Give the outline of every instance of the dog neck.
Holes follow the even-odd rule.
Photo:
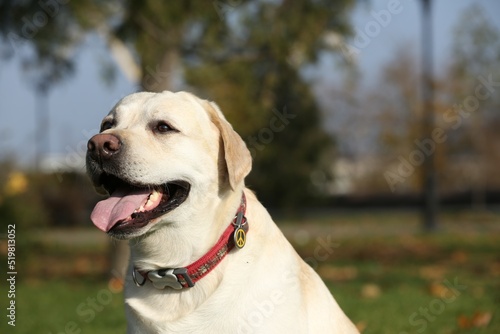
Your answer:
[[[201,257],[215,244],[232,220],[240,204],[243,186],[233,191],[229,190],[222,197],[208,198],[191,198],[192,203],[183,203],[192,205],[198,209],[191,215],[169,224],[154,232],[140,238],[134,239],[129,242],[131,250],[131,267],[141,271],[156,270],[162,268],[172,268],[183,267],[195,261]]]

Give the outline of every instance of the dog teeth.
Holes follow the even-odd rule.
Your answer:
[[[145,204],[143,209],[147,209],[151,207],[153,204],[154,203],[160,198],[162,194],[159,192],[155,190],[154,190],[149,197],[148,200]]]
[[[134,213],[138,213],[143,212],[149,210],[154,203],[155,202],[163,195],[161,193],[155,190],[149,195],[147,202],[142,205],[138,208],[134,210]]]
[[[151,201],[151,202],[156,201],[160,196],[161,198],[161,193],[155,190],[154,190],[152,194],[150,196],[148,202]]]

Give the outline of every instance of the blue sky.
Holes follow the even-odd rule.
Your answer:
[[[120,98],[136,90],[136,85],[128,81],[122,73],[118,72],[116,82],[110,87],[103,82],[99,73],[101,69],[101,59],[108,56],[103,42],[95,37],[90,37],[76,55],[76,63],[77,67],[75,75],[52,90],[49,97],[50,119],[49,123],[50,143],[46,150],[47,154],[67,155],[68,164],[84,154],[86,142],[91,134],[96,132],[101,119]],[[0,158],[13,153],[22,163],[33,163],[35,148],[35,97],[32,87],[22,72],[18,57],[15,57],[9,61],[0,61]],[[404,43],[415,44],[415,51],[419,52],[420,34],[420,0],[400,0],[400,12],[391,16],[390,22],[371,37],[368,44],[359,50],[358,59],[360,71],[367,82],[374,82],[377,77],[378,69],[389,60],[398,45]],[[442,68],[450,54],[450,47],[452,40],[452,28],[457,24],[460,14],[474,2],[483,7],[490,20],[500,28],[500,0],[434,0],[434,20],[436,69]],[[370,22],[375,20],[371,12],[379,12],[388,9],[388,5],[392,0],[372,0],[361,3],[352,14],[352,23],[355,28],[364,30]],[[329,77],[336,78],[339,70],[331,62],[323,61],[320,72]],[[17,52],[25,52],[20,47]]]

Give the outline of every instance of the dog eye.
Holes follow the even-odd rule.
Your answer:
[[[108,121],[103,122],[101,126],[100,132],[102,132],[109,129],[113,127],[114,123],[113,122],[108,120]]]
[[[158,122],[158,123],[155,128],[156,132],[161,133],[166,133],[171,131],[174,130],[170,125],[165,122],[161,121],[163,122]]]

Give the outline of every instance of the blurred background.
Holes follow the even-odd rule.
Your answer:
[[[2,278],[7,274],[8,224],[16,225],[16,328],[8,325],[4,315],[0,327],[1,333],[122,333],[125,329],[122,292],[122,243],[112,242],[92,225],[88,216],[99,198],[85,175],[86,141],[98,131],[100,121],[121,97],[137,91],[187,90],[217,102],[253,154],[253,170],[247,181],[302,256],[322,276],[343,309],[363,333],[500,333],[500,103],[500,2],[493,0],[385,0],[135,1],[2,0],[0,6],[0,247]],[[1,309],[5,310],[10,300],[2,284]],[[247,332],[259,332],[250,322]]]

